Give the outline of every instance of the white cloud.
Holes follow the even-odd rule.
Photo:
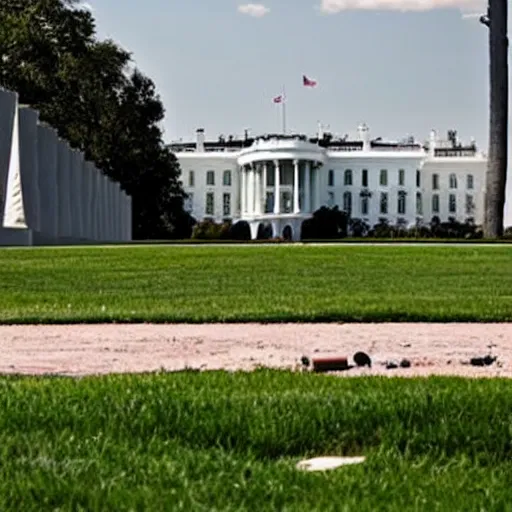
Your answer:
[[[264,16],[270,12],[269,8],[262,4],[247,3],[249,4],[238,5],[238,12],[250,16],[259,18]]]
[[[485,13],[487,3],[486,0],[321,0],[320,9],[323,13],[332,14],[347,10],[392,10],[405,12],[406,11],[427,11],[437,9],[457,8],[465,12],[474,12],[479,9]]]

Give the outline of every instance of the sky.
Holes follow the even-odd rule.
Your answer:
[[[153,79],[166,109],[164,140],[194,140],[196,128],[204,128],[207,138],[243,134],[246,128],[253,135],[281,131],[281,110],[271,100],[285,89],[287,128],[291,131],[315,135],[319,121],[336,134],[355,137],[358,124],[365,122],[369,126],[372,137],[395,139],[413,135],[418,141],[426,140],[432,128],[444,136],[449,129],[456,129],[463,142],[475,137],[479,147],[486,151],[488,140],[488,30],[478,22],[478,15],[485,12],[486,0],[265,0],[248,3],[243,0],[88,0],[87,5],[94,12],[99,38],[112,38],[131,53],[138,68]],[[512,225],[512,175],[510,171],[508,183],[507,223]],[[316,88],[303,88],[303,74],[319,82]]]

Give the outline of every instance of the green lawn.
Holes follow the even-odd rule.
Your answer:
[[[512,321],[512,247],[454,247],[322,246],[228,247],[111,247],[0,250],[0,323],[49,322],[153,321],[163,322],[267,321]]]
[[[250,374],[190,373],[106,377],[81,379],[4,377],[0,379],[0,506],[1,511],[198,510],[336,510],[422,510],[426,511],[485,510],[509,510],[512,499],[512,386],[505,380],[474,381],[444,378],[418,379],[338,379],[322,375],[261,371]],[[325,455],[366,455],[367,463],[322,474],[297,472],[295,465],[302,457]]]

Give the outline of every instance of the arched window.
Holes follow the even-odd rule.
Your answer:
[[[229,170],[225,170],[223,174],[223,185],[226,186],[231,186],[232,182],[231,177],[231,171]]]
[[[352,186],[353,182],[353,175],[352,171],[353,170],[347,169],[344,174],[344,185],[347,186]]]
[[[352,209],[352,193],[350,192],[344,192],[343,199],[343,209],[346,213],[350,214]]]
[[[449,188],[454,189],[458,188],[457,187],[457,178],[455,174],[453,172],[449,177]]]
[[[328,175],[328,185],[329,187],[333,187],[334,185],[334,170],[330,169]]]

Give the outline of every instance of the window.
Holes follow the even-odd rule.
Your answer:
[[[467,194],[466,197],[466,214],[468,215],[472,215],[474,212],[475,206],[474,202],[473,197],[471,194]]]
[[[188,193],[186,198],[185,201],[185,211],[188,211],[186,212],[191,213],[193,210],[193,195],[192,193]]]
[[[363,169],[362,172],[362,186],[364,187],[368,187],[368,171],[367,169]]]
[[[211,216],[215,215],[214,214],[214,193],[209,191],[206,195],[206,199],[205,214]]]
[[[404,186],[405,184],[405,170],[403,169],[399,169],[398,174],[398,182],[399,186]]]
[[[438,212],[439,214],[439,196],[438,194],[434,194],[432,197],[432,212],[437,214]]]
[[[457,208],[456,205],[456,195],[454,194],[450,194],[449,197],[449,213],[456,213]]]
[[[223,193],[223,216],[228,218],[231,214],[231,194],[227,193]]]
[[[456,175],[452,173],[449,177],[449,188],[454,189],[458,188],[457,187],[457,179]]]
[[[223,185],[226,186],[231,186],[232,183],[231,172],[230,170],[225,170],[223,174]]]
[[[382,186],[386,186],[388,185],[388,181],[387,170],[384,170],[384,169],[380,171],[380,185]]]
[[[467,177],[467,189],[472,190],[474,187],[474,178],[472,174],[468,174]]]
[[[380,213],[383,214],[387,214],[388,212],[388,194],[384,192],[382,192],[380,198]]]
[[[419,192],[417,192],[416,197],[416,212],[419,216],[423,215],[423,211],[422,194]]]
[[[329,187],[333,187],[334,185],[334,172],[333,170],[329,170],[328,177],[328,185]]]
[[[352,210],[352,193],[350,192],[345,192],[343,196],[343,209],[346,213],[350,214]]]
[[[335,199],[334,196],[334,192],[329,192],[328,195],[328,206],[333,208]]]
[[[369,207],[369,199],[367,196],[363,196],[362,198],[361,196],[361,214],[364,215],[368,215]]]
[[[416,173],[416,184],[417,188],[420,188],[421,186],[421,174],[420,170],[417,170]]]
[[[432,189],[435,190],[439,190],[439,175],[437,174],[433,174],[432,177]]]
[[[347,169],[344,174],[344,185],[347,186],[352,186],[353,182],[353,175],[352,171],[353,170]]]
[[[406,194],[403,190],[398,193],[398,201],[397,210],[399,215],[404,215],[406,212]]]
[[[190,170],[189,173],[188,186],[190,187],[194,187],[195,185],[195,174],[193,170]]]
[[[207,170],[206,183],[209,186],[214,186],[215,184],[215,173],[213,170],[209,170],[208,172]]]

